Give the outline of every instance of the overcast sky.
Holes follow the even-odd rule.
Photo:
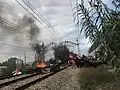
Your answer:
[[[76,42],[77,35],[76,30],[73,19],[72,15],[72,11],[70,3],[70,0],[30,0],[35,7],[36,7],[37,11],[41,13],[42,16],[52,25],[55,30],[55,32],[57,32],[62,39],[71,41]],[[27,31],[22,31],[18,30],[14,31],[8,28],[6,28],[0,27],[0,43],[7,43],[7,44],[19,46],[24,47],[25,48],[20,48],[12,46],[8,46],[6,45],[0,44],[0,62],[5,61],[10,57],[13,56],[21,57],[23,60],[24,56],[25,51],[26,52],[28,61],[33,61],[34,59],[34,51],[31,50],[30,47],[29,43],[30,41],[27,35],[26,36]],[[0,7],[2,7],[0,10],[0,15],[12,22],[19,23],[21,22],[22,18],[25,14],[28,14],[22,7],[15,2],[15,0],[0,0]],[[38,25],[40,29],[39,40],[46,42],[44,43],[46,44],[52,41],[57,42],[59,42],[56,37],[49,32],[44,26],[37,22],[37,26]],[[88,43],[88,39],[85,39],[84,35],[83,33],[80,37],[80,50],[82,54],[87,54],[88,48],[90,47],[90,43]],[[73,47],[69,48],[75,52],[77,52],[77,47],[72,45],[72,46]],[[52,57],[52,53],[50,52],[46,55]],[[109,3],[108,0],[103,0],[106,2],[104,3]],[[22,26],[26,29],[24,26],[25,22],[23,25],[19,24]],[[17,1],[21,1],[23,0],[19,0]]]

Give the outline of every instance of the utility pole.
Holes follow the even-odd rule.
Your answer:
[[[77,41],[78,53],[80,55],[81,55],[80,51],[79,42],[77,38],[76,42]]]
[[[21,61],[21,57],[20,55],[20,59]]]
[[[37,61],[37,57],[35,53],[35,61]]]
[[[45,58],[45,54],[44,56],[45,52],[44,42],[43,42],[42,46],[43,52],[43,56],[42,54],[43,61]]]
[[[26,66],[26,51],[24,54],[24,58],[25,64]]]

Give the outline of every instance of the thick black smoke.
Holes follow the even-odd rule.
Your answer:
[[[44,57],[43,58],[44,55],[47,51],[45,47],[44,43],[41,43],[41,45],[39,40],[40,38],[39,39],[40,33],[40,29],[33,18],[26,16],[25,16],[23,20],[30,26],[29,30],[30,38],[29,36],[31,43],[30,44],[33,50],[35,50],[39,58],[39,59],[43,59]]]
[[[26,14],[26,15],[23,16],[21,20],[20,19],[18,24],[23,28],[29,27],[31,24],[35,23],[35,20],[33,18]]]
[[[35,40],[39,40],[38,39],[40,32],[40,28],[34,23],[30,25],[30,30],[29,35],[30,33],[30,39],[31,41]]]
[[[40,29],[36,23],[36,22],[33,18],[28,15],[27,14],[22,17],[23,16],[19,17],[18,14],[14,11],[14,7],[7,2],[4,1],[6,0],[0,0],[0,30],[3,30],[1,31],[3,35],[4,31],[6,35],[7,32],[7,36],[10,32],[11,34],[11,36],[15,36],[14,42],[15,40],[15,43],[17,39],[18,42],[17,38],[19,39],[19,37],[18,37],[16,38],[15,33],[17,33],[18,31],[18,34],[20,30],[20,33],[21,31],[22,33],[24,28],[24,32],[30,34],[29,35],[29,39],[31,47],[35,52],[36,50],[36,52],[39,56],[41,55],[43,51],[43,47],[44,47],[43,45],[39,43]],[[19,30],[18,28],[17,32],[14,30],[13,29],[17,28],[15,27],[19,27]],[[15,24],[13,27],[11,24],[11,22]],[[22,39],[22,34],[20,38],[21,41]],[[6,24],[4,21],[5,18]],[[11,27],[13,28],[10,28]],[[24,41],[24,38],[23,39]]]

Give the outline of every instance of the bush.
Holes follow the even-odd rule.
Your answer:
[[[103,69],[97,68],[98,69],[92,68],[85,68],[81,69],[79,76],[79,80],[81,89],[86,90],[97,90],[98,86],[100,88],[104,88],[100,90],[118,90],[116,89],[112,89],[116,87],[119,88],[117,87],[118,85],[115,78],[112,73],[108,72],[107,73],[107,69]]]

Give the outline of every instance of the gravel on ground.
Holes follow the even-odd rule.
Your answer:
[[[78,77],[77,79],[80,69],[78,68],[73,69],[70,67],[66,69],[60,72],[59,72],[56,74],[48,78],[33,85],[32,85],[28,88],[25,90],[80,90],[80,86],[78,81]]]

